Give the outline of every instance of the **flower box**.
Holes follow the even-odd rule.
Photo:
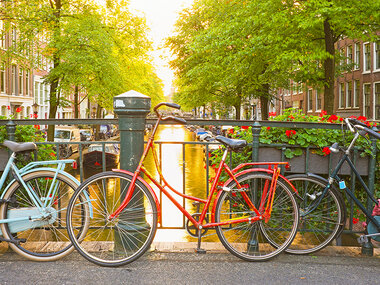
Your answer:
[[[307,173],[305,172],[320,174],[329,174],[329,166],[331,172],[333,171],[337,164],[342,154],[340,153],[332,153],[327,156],[323,156],[319,155],[309,152],[309,157],[308,170],[307,168],[305,150],[302,155],[294,157],[290,159],[284,157],[284,161],[289,161],[291,168],[290,173]],[[281,150],[276,148],[270,147],[260,147],[259,150],[258,161],[263,162],[268,162],[281,161],[282,155]],[[368,169],[369,157],[362,157],[358,156],[356,160],[356,167],[360,175],[368,176]],[[351,175],[351,170],[347,163],[344,163],[339,173],[337,174],[344,175]],[[330,155],[331,157],[331,164],[329,165]]]

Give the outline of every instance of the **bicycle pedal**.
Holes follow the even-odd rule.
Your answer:
[[[206,250],[201,248],[197,248],[196,251],[196,253],[201,254],[206,254]]]

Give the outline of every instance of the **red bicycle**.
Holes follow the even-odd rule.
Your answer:
[[[148,249],[154,238],[157,227],[161,220],[161,205],[153,189],[140,174],[142,174],[163,192],[188,220],[188,231],[198,237],[197,252],[202,253],[201,244],[202,235],[210,228],[215,229],[220,240],[227,250],[236,256],[248,261],[260,261],[267,260],[279,254],[289,246],[296,235],[299,216],[298,207],[294,196],[296,192],[280,173],[281,166],[287,166],[287,162],[253,163],[243,163],[231,171],[225,161],[229,151],[238,151],[247,145],[246,141],[217,136],[216,140],[226,147],[207,199],[203,199],[183,194],[171,187],[160,171],[158,160],[154,145],[154,138],[160,121],[173,120],[182,124],[187,123],[184,119],[171,116],[164,117],[158,110],[163,105],[179,109],[179,105],[171,103],[161,103],[154,108],[158,118],[150,135],[138,166],[134,173],[124,170],[116,170],[99,173],[85,180],[75,192],[68,206],[67,222],[72,242],[81,255],[90,261],[103,266],[120,266],[136,260]],[[84,239],[79,239],[80,224],[76,221],[80,216],[82,203],[88,203],[91,210],[90,226]],[[191,214],[174,198],[170,192],[194,201],[203,207],[200,213]],[[159,182],[144,168],[144,161],[150,150],[153,154],[154,160],[160,178]],[[224,183],[218,183],[224,170],[229,177]],[[83,196],[90,198],[83,202]]]

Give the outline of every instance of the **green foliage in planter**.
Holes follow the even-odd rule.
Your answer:
[[[43,137],[41,132],[39,131],[37,126],[27,125],[17,125],[15,132],[15,138],[16,142],[42,142],[46,140]],[[48,145],[38,145],[38,153],[37,160],[51,160],[55,159],[56,154],[52,146]],[[34,158],[34,153],[32,153],[30,157],[28,156],[19,155],[17,161],[18,161],[17,165],[22,166],[26,164],[29,160]],[[4,140],[8,139],[7,131],[5,126],[0,126],[0,143],[4,143]],[[7,120],[8,118],[4,116],[0,116],[0,119]]]

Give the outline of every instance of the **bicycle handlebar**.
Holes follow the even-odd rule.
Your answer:
[[[154,107],[154,112],[158,115],[156,116],[160,117],[160,115],[158,112],[158,108],[162,107],[160,106],[165,106],[177,109],[179,110],[181,107],[180,105],[173,103],[164,102],[160,103]],[[181,124],[187,124],[186,120],[184,119],[172,116],[168,116],[166,117],[161,117],[161,120],[165,121],[166,120],[173,120]]]
[[[376,132],[369,128],[368,127],[367,125],[360,121],[354,118],[347,118],[344,120],[350,131],[354,133],[357,131],[354,129],[359,129],[364,131],[368,134],[378,139],[380,139],[380,134]],[[354,123],[354,127],[353,125]]]
[[[161,119],[162,121],[169,120],[170,120],[170,119],[182,124],[187,124],[187,121],[185,119],[172,116],[169,116],[165,117]]]

